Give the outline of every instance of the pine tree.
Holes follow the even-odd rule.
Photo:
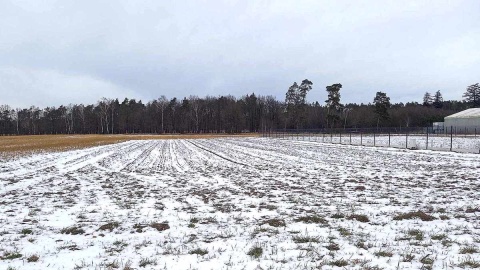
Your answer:
[[[286,94],[285,102],[287,107],[286,106],[286,111],[290,119],[294,124],[297,129],[303,120],[305,115],[306,95],[312,88],[313,83],[307,79],[304,79],[299,87],[295,81],[289,88]]]
[[[342,86],[339,82],[338,84],[334,84],[326,87],[326,90],[328,94],[328,99],[324,102],[326,102],[327,110],[327,126],[328,128],[330,122],[333,128],[335,121],[339,119],[338,113],[342,107],[342,105],[340,102],[340,90]]]
[[[464,100],[467,102],[468,102],[472,103],[473,107],[480,107],[480,87],[479,83],[478,83],[468,86],[466,91],[463,95]]]
[[[423,105],[426,106],[431,106],[433,101],[432,98],[431,94],[428,92],[427,91],[424,95],[423,100]]]
[[[390,99],[386,94],[386,93],[381,92],[377,92],[375,98],[374,97],[375,112],[378,116],[377,121],[377,129],[379,124],[380,120],[388,120],[390,117],[388,111],[391,105],[390,100]]]
[[[443,98],[441,92],[440,94],[440,90],[436,91],[436,92],[434,96],[433,102],[433,106],[436,108],[442,108],[443,106]]]

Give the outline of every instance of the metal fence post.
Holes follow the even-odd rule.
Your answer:
[[[373,134],[374,142],[373,146],[376,146],[376,137],[375,130]]]
[[[340,130],[340,144],[342,144],[342,132]]]
[[[428,144],[429,136],[428,129],[427,127],[426,138],[426,149],[428,149]]]
[[[360,141],[360,146],[364,145],[363,144],[363,136],[361,132],[360,131],[361,143]]]
[[[452,151],[453,145],[453,126],[451,126],[451,134],[450,138],[451,136],[450,145],[450,151]]]
[[[352,145],[351,132],[349,133],[350,139],[350,145]]]
[[[406,147],[408,150],[408,132],[406,129]]]
[[[389,138],[388,145],[390,148],[391,144],[391,139],[390,130],[388,134]]]

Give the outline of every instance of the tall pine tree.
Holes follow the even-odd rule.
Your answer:
[[[473,107],[480,107],[480,87],[479,83],[477,83],[467,87],[466,91],[463,95],[464,100],[467,102],[471,103]]]
[[[441,93],[439,89],[435,94],[433,100],[433,106],[436,108],[442,108],[443,106],[443,98]]]
[[[339,82],[338,84],[334,84],[326,87],[326,90],[328,94],[328,97],[326,101],[327,111],[327,128],[329,125],[334,128],[335,122],[335,121],[340,119],[338,118],[340,118],[338,114],[342,107],[342,105],[340,102],[340,90],[342,86]]]

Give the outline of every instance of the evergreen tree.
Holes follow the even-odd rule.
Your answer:
[[[374,102],[375,107],[374,111],[377,116],[377,129],[379,124],[380,120],[385,121],[383,120],[388,120],[390,117],[388,111],[388,110],[391,106],[390,99],[384,92],[377,92],[373,102]]]
[[[431,94],[428,92],[427,91],[424,95],[423,100],[423,105],[426,106],[431,106],[433,102],[433,100]]]
[[[294,125],[297,129],[304,121],[305,114],[306,96],[307,94],[312,88],[313,83],[307,79],[304,79],[299,87],[295,81],[289,88],[286,94],[285,102],[286,104],[286,111],[288,118]]]
[[[335,121],[339,119],[339,117],[338,113],[342,107],[342,105],[340,102],[340,90],[342,86],[339,82],[338,84],[334,84],[326,87],[326,90],[328,94],[328,97],[326,101],[327,113],[327,128],[331,123],[331,127],[333,127],[335,123]]]
[[[439,89],[438,92],[437,90],[434,96],[433,102],[433,106],[436,108],[442,108],[443,106],[443,98],[441,93]]]
[[[479,83],[478,83],[468,86],[466,91],[463,95],[464,100],[467,102],[471,103],[473,107],[480,107],[480,87]]]

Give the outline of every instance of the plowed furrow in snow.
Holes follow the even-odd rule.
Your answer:
[[[425,269],[425,258],[432,258],[428,265],[432,269],[450,268],[457,269],[467,260],[480,260],[478,252],[464,254],[464,251],[480,250],[480,229],[478,225],[480,177],[480,163],[477,155],[471,155],[325,144],[317,142],[256,138],[226,138],[210,140],[171,140],[131,141],[118,144],[62,153],[46,154],[6,161],[0,168],[15,171],[17,175],[4,173],[0,180],[0,269],[89,269],[126,268],[125,263],[130,262],[130,268],[205,269],[313,269],[320,267],[334,269],[339,262],[349,269]],[[397,219],[400,214],[419,211],[434,219],[427,221],[417,218]],[[261,247],[263,253],[257,258],[247,255],[253,247]],[[32,253],[39,256],[38,262],[27,262]],[[2,259],[17,251],[22,257]],[[405,260],[405,254],[414,256],[409,262]],[[385,252],[393,254],[387,257],[379,256]],[[144,265],[152,258],[157,261]]]
[[[131,162],[126,165],[122,170],[131,171],[144,168],[151,164],[148,159],[153,154],[152,152],[157,149],[157,147],[162,143],[158,141],[147,141],[142,149],[141,153],[140,154],[133,157]]]
[[[218,150],[218,148],[214,150],[209,148],[208,146],[204,146],[203,147],[202,142],[194,142],[190,140],[188,142],[195,146],[220,158],[238,165],[247,166],[249,166],[248,165],[239,161],[234,160],[225,155],[220,154]],[[203,142],[204,144],[208,144],[204,141]]]

